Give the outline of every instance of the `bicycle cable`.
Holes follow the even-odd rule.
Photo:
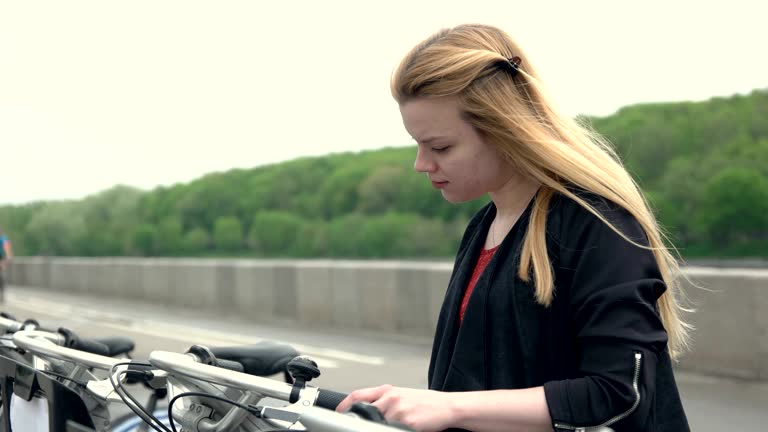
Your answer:
[[[114,390],[125,404],[140,418],[157,432],[172,432],[166,426],[144,407],[123,387],[121,380],[121,376],[130,372],[142,372],[146,375],[147,371],[121,371],[117,377],[117,383],[114,379],[115,370],[119,366],[128,365],[153,367],[150,363],[134,362],[123,362],[114,364],[110,371],[109,378]],[[131,405],[126,398],[133,403]]]

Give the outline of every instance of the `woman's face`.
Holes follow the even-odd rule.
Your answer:
[[[445,199],[453,203],[463,202],[479,198],[487,193],[497,191],[514,177],[514,171],[497,150],[461,116],[457,100],[451,97],[413,99],[401,104],[400,109],[405,128],[416,141],[418,149],[414,167],[416,171],[426,173],[435,188],[440,189]]]

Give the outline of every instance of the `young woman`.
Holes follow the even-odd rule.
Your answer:
[[[390,420],[397,420],[421,431],[457,430],[488,431],[614,430],[619,431],[689,431],[673,374],[672,361],[687,345],[687,328],[680,318],[681,308],[676,299],[678,268],[675,258],[666,248],[656,222],[641,192],[607,143],[552,107],[524,52],[503,31],[490,26],[466,25],[438,32],[408,53],[393,76],[392,92],[400,107],[405,128],[418,143],[415,165],[450,202],[461,202],[489,195],[492,201],[472,218],[462,239],[437,326],[429,370],[429,391],[385,386],[354,391],[338,408],[342,412],[358,401],[373,402]]]

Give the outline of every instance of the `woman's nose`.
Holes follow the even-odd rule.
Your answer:
[[[435,162],[430,158],[424,154],[425,152],[418,148],[416,158],[414,164],[415,171],[427,173],[434,172],[436,168]]]

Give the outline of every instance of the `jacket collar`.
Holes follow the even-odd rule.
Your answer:
[[[478,280],[467,308],[463,324],[459,325],[459,311],[462,298],[473,272],[491,224],[496,214],[496,207],[491,203],[479,211],[481,217],[465,247],[460,251],[455,264],[454,273],[448,288],[436,330],[429,375],[430,389],[447,390],[446,386],[449,376],[453,374],[461,375],[460,379],[472,377],[473,382],[465,384],[480,389],[487,388],[488,375],[487,360],[487,347],[488,303],[492,285],[497,274],[497,262],[509,263],[508,255],[520,253],[516,250],[522,243],[522,237],[528,225],[528,221],[534,200],[532,199],[516,224],[500,245],[486,269]],[[462,345],[459,353],[455,349],[457,345]],[[516,268],[505,271],[516,273]],[[516,258],[511,262],[519,262]]]

